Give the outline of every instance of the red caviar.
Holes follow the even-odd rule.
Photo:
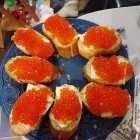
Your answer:
[[[81,106],[78,98],[74,91],[68,88],[64,88],[62,89],[61,90],[60,99],[57,100],[54,105],[51,111],[52,114],[54,115],[55,119],[60,120],[64,121],[62,122],[72,121],[76,121],[78,119],[78,115],[81,111]]]
[[[59,68],[59,72],[61,75],[64,74],[64,68]]]
[[[126,75],[132,75],[133,73],[133,68],[132,64],[127,64]]]
[[[17,58],[10,64],[9,65],[8,69],[10,72],[14,72],[14,73],[17,77],[19,81],[26,80],[32,80],[36,82],[42,82],[42,80],[48,76],[48,77],[52,77],[53,71],[53,65],[49,62],[46,60],[42,59],[38,57],[30,57],[22,56],[18,58]]]
[[[22,48],[23,46],[25,50],[31,55],[36,56],[47,59],[48,58],[54,53],[54,49],[52,45],[50,44],[52,43],[46,42],[44,41],[42,37],[37,34],[36,31],[30,28],[30,29],[25,30],[21,29],[17,30],[15,33],[15,35],[13,39],[16,43],[18,45],[22,45]]]
[[[95,49],[96,48],[108,49],[112,47],[117,40],[117,38],[115,34],[114,35],[114,30],[111,30],[106,27],[100,26],[96,26],[89,28],[86,33],[84,37],[84,42],[82,43],[88,47],[91,45],[94,45]]]
[[[120,89],[122,88],[110,86],[108,87],[105,86],[100,84],[96,84],[92,83],[93,84],[88,85],[86,91],[86,96],[87,102],[92,112],[96,113],[98,115],[102,115],[100,114],[105,113],[112,112],[112,115],[123,116],[125,115],[128,109],[128,107],[130,103],[130,99],[128,91],[126,89],[124,90]]]
[[[124,79],[125,75],[126,64],[127,63],[123,62],[119,64],[118,63],[118,58],[117,56],[113,56],[109,58],[108,58],[101,56],[100,57],[96,57],[93,61],[92,64],[95,70],[95,72],[98,76],[104,80],[106,80],[110,82],[118,82],[120,80]]]
[[[71,42],[75,35],[77,35],[76,31],[71,27],[68,21],[67,21],[62,17],[57,14],[55,15],[50,17],[46,20],[44,24],[47,31],[51,32],[52,33],[54,37],[56,37],[59,41],[60,42],[64,45],[66,45],[70,43],[71,43]]]
[[[47,105],[47,97],[51,95],[52,91],[48,88],[43,88],[39,90],[32,89],[25,92],[20,96],[13,107],[12,114],[12,124],[17,124],[19,122],[26,124],[30,124],[32,126],[36,125],[40,120],[42,116],[42,115],[46,109]]]

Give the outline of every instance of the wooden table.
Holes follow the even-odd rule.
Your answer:
[[[4,32],[5,40],[4,39],[4,44],[5,48],[0,49],[0,62],[1,64],[2,60],[10,46],[12,42],[11,39],[11,35],[12,37],[13,32]]]
[[[12,42],[11,39],[11,35],[12,37],[13,32],[4,32],[5,39],[4,42],[4,50],[3,48],[1,49],[0,47],[0,65],[4,57]],[[48,5],[49,7],[50,5],[50,0],[43,0],[44,4]]]

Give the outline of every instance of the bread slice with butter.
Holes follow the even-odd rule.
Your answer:
[[[9,119],[12,133],[16,136],[22,136],[31,132],[37,128],[43,116],[44,116],[51,106],[54,100],[54,94],[52,90],[48,87],[43,85],[33,85],[29,84],[26,91],[23,93],[21,95],[17,100],[12,109],[10,114],[10,118]]]
[[[83,103],[87,109],[88,110],[93,114],[104,118],[109,118],[124,117],[126,114],[130,106],[131,100],[129,93],[127,89],[121,89],[120,87],[114,86],[106,86],[101,84],[97,84],[97,83],[92,82],[88,84],[82,89],[81,94],[82,99]]]
[[[124,57],[122,56],[115,56],[116,55],[109,57],[109,58],[101,56],[97,57],[93,57],[85,64],[83,69],[85,78],[89,81],[92,82],[96,82],[108,85],[120,85],[124,84],[132,77],[133,73],[133,67],[130,61]]]
[[[57,14],[55,14],[47,19],[44,23],[42,27],[42,30],[45,36],[51,39],[55,46],[59,54],[64,57],[69,58],[76,56],[79,52],[78,51],[78,47],[77,43],[78,39],[78,34],[74,28],[69,24],[69,22],[62,17]]]
[[[59,87],[56,87],[56,92],[55,101],[53,107],[52,107],[49,115],[50,119],[50,129],[53,136],[57,137],[57,139],[66,140],[70,138],[76,130],[79,124],[81,118],[82,110],[82,101],[78,89],[71,85],[68,85],[66,84]]]
[[[50,82],[55,79],[56,79],[58,73],[57,69],[53,64],[46,60],[35,56],[34,57],[22,56],[17,56],[15,57],[10,59],[5,65],[5,69],[8,75],[13,79],[20,83],[34,83],[32,84],[41,83],[46,83]]]
[[[49,39],[48,39],[44,36],[35,30],[31,28],[21,28],[17,30],[14,34],[11,39],[13,40],[17,47],[18,48],[26,54],[29,55],[33,56],[37,56],[41,58],[47,59],[54,54],[55,49],[53,45]]]
[[[119,34],[114,28],[103,26],[94,26],[90,28],[89,28],[85,33],[81,35],[79,41],[78,40],[78,45],[79,53],[84,57],[88,59],[89,59],[93,56],[106,55],[110,55],[115,54],[116,51],[119,50],[120,47],[122,42],[121,38]]]

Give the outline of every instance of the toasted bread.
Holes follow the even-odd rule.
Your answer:
[[[130,96],[128,91],[126,90],[128,89],[121,89],[120,87],[112,86],[106,86],[101,84],[93,83],[93,82],[88,84],[82,89],[81,94],[81,95],[83,103],[85,106],[92,114],[106,118],[110,118],[121,117],[125,116],[130,106]]]
[[[78,42],[78,46],[79,52],[82,56],[88,59],[89,59],[93,56],[106,55],[110,55],[115,54],[116,51],[120,48],[122,41],[120,36],[118,32],[114,29],[109,27],[101,26],[94,26],[90,28],[82,35],[81,36]]]
[[[33,29],[31,28],[21,28],[17,30],[14,34],[11,39],[12,39],[18,48],[26,54],[33,56],[38,56],[38,57],[46,59],[53,55],[55,50],[50,40]]]
[[[67,21],[62,17],[57,14],[52,16],[46,20],[42,27],[43,32],[45,36],[51,39],[55,46],[59,54],[64,57],[68,58],[73,57],[79,53],[78,50],[77,42],[78,40],[78,34],[75,30],[69,23],[68,21]]]
[[[52,135],[58,138],[58,139],[65,140],[69,139],[76,130],[78,126],[79,122],[81,118],[82,110],[82,102],[78,89],[71,85],[67,85],[65,84],[60,87],[56,87],[56,93],[55,102],[52,108],[51,109],[49,116],[50,118],[50,127]]]
[[[133,67],[130,61],[124,57],[122,56],[115,56],[109,57],[109,58],[101,56],[97,57],[93,57],[85,64],[83,69],[85,78],[89,81],[92,82],[96,82],[108,85],[120,85],[124,84],[132,77],[133,73]],[[96,65],[97,68],[96,69],[94,65],[93,67],[93,62],[97,64]],[[100,73],[100,75],[97,74]],[[123,65],[122,67],[120,66]]]
[[[57,68],[52,64],[46,60],[35,56],[34,57],[22,56],[16,56],[15,58],[11,58],[5,65],[5,69],[9,76],[13,79],[20,83],[34,83],[32,84],[41,83],[45,83],[50,82],[55,79],[56,79],[57,75]]]
[[[44,114],[48,111],[54,100],[54,94],[51,89],[46,86],[42,85],[30,85],[26,91],[27,92],[22,93],[20,97],[18,98],[11,111],[10,117],[9,119],[12,133],[17,136],[22,136],[36,129],[38,126]]]

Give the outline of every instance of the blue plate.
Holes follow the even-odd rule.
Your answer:
[[[7,61],[11,58],[16,56],[19,55],[21,56],[26,54],[21,52],[17,47],[16,49],[16,45],[13,43],[3,59],[0,69],[0,99],[1,105],[6,116],[7,116],[8,119],[11,109],[13,105],[16,101],[19,96],[26,90],[26,85],[19,84],[19,83],[13,80],[9,77],[5,71],[4,66]],[[79,55],[73,58],[69,59],[64,58],[56,55],[52,56],[49,60],[58,67],[60,68],[64,67],[64,73],[62,76],[58,76],[58,78],[50,84],[49,84],[55,91],[55,87],[66,83],[71,84],[81,89],[84,86],[88,83],[84,77],[83,76],[83,69],[82,71],[83,66],[87,61],[86,59]],[[84,109],[83,108],[83,112],[79,127],[71,139],[73,139],[77,134],[80,138],[80,140],[86,140],[90,139],[95,140],[100,139],[105,136],[109,133],[121,122],[122,118],[109,119],[105,119],[95,116],[91,115],[89,112]],[[44,117],[38,129],[27,135],[26,136],[31,139],[48,140],[55,140],[55,139],[50,133],[48,122],[48,112]],[[81,34],[85,32],[89,27],[97,25],[88,21],[77,19],[67,19],[70,23],[77,31],[77,32]],[[132,79],[128,81],[124,87],[128,89],[131,95],[131,97],[133,97],[134,85],[134,77],[132,77]],[[120,50],[117,53],[117,55],[121,55],[127,58],[128,58],[127,52],[124,47],[125,46],[121,46]],[[38,24],[40,25],[35,26],[35,30],[36,30],[41,33],[42,33],[42,29],[41,28],[42,24]],[[67,81],[67,75],[70,75],[71,79],[70,81]],[[96,127],[98,128],[94,128],[94,125],[98,126]]]

